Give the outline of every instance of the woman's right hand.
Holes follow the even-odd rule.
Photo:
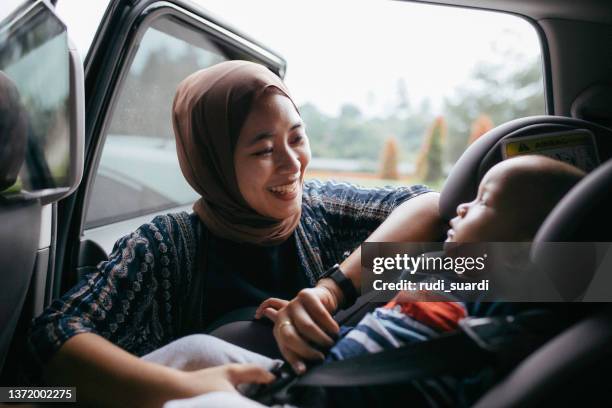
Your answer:
[[[195,396],[216,391],[237,392],[235,387],[240,384],[246,383],[265,384],[272,382],[276,377],[265,369],[253,364],[227,364],[221,366],[197,370],[189,372],[179,371],[177,380],[183,395],[188,396]]]
[[[100,336],[92,333],[82,333],[72,337],[63,344],[45,367],[43,380],[50,386],[69,385],[78,387],[79,393],[79,401],[86,405],[116,407],[135,406],[160,407],[169,400],[191,398],[208,392],[221,391],[236,392],[235,386],[242,383],[253,383],[262,384],[271,382],[276,378],[268,370],[252,364],[229,364],[192,371],[185,371],[162,365],[136,357]]]
[[[337,292],[323,283],[324,279],[315,287],[301,290],[296,296],[277,312],[273,332],[279,348],[283,356],[291,365],[296,373],[301,374],[306,370],[305,361],[324,360],[324,354],[320,351],[329,349],[333,344],[339,332],[339,326],[331,315],[338,307],[340,300]]]

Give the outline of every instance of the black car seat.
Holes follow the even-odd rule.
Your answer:
[[[590,122],[578,119],[556,116],[531,116],[510,121],[491,130],[479,138],[468,147],[453,167],[442,189],[439,203],[441,216],[448,221],[456,215],[456,208],[461,203],[471,201],[476,195],[478,186],[485,173],[496,164],[504,159],[502,148],[504,144],[513,139],[519,139],[527,137],[536,137],[540,135],[548,135],[561,134],[584,129],[593,135],[597,155],[600,162],[604,162],[612,156],[612,130]]]
[[[0,368],[2,385],[18,385],[18,367],[24,355],[16,351],[22,345],[29,322],[37,314],[41,313],[49,294],[48,273],[54,262],[53,216],[55,203],[75,190],[81,179],[83,168],[84,117],[84,83],[83,66],[75,47],[67,39],[65,26],[56,16],[51,6],[44,2],[24,4],[2,22],[2,57],[0,61],[0,173],[0,316]],[[46,73],[59,78],[66,77],[65,87],[49,83],[51,89],[43,87],[32,90],[23,82],[23,78],[40,77]],[[51,40],[56,46],[54,54],[43,53],[46,63],[36,60],[34,64],[23,55],[32,58],[41,57],[40,49],[45,50]],[[58,107],[45,105],[45,111],[39,112],[37,102],[48,99],[48,93],[58,100]],[[22,72],[13,83],[8,73],[16,64]],[[65,159],[59,171],[58,159]],[[7,96],[12,96],[12,103],[7,103]],[[41,126],[41,116],[47,121]],[[64,39],[65,49],[59,47]],[[49,128],[43,126],[50,122]]]
[[[555,208],[547,218],[536,235],[535,242],[609,242],[612,238],[612,184],[612,160],[608,160],[571,190]]]
[[[486,172],[496,164],[504,159],[503,150],[504,145],[513,140],[537,139],[549,135],[566,135],[586,131],[592,135],[595,152],[591,153],[598,162],[604,162],[612,157],[612,130],[585,120],[555,116],[534,116],[514,120],[499,126],[486,133],[469,146],[454,166],[446,181],[441,193],[439,205],[442,218],[449,220],[455,216],[457,206],[461,203],[470,201],[476,196],[479,183]],[[601,260],[596,247],[587,243],[560,251],[552,245],[542,245],[538,247],[540,252],[539,261],[545,271],[555,271],[555,276],[550,276],[560,296],[566,300],[578,300],[585,288],[592,278],[591,274]],[[589,223],[575,215],[575,221],[569,221],[573,218],[563,214],[564,223],[551,217],[538,236],[538,241],[581,241],[585,242],[606,241],[600,234],[610,230],[600,228],[602,224],[611,222],[601,213],[587,219]],[[587,203],[572,193],[575,211],[590,211]],[[560,269],[544,264],[546,259],[558,261],[562,254],[565,261]],[[586,272],[572,275],[571,270],[579,267]],[[562,156],[563,147],[555,151]],[[591,168],[582,168],[587,171]]]
[[[600,309],[550,341],[526,359],[503,381],[497,385],[478,401],[476,407],[512,407],[541,406],[545,403],[555,402],[565,406],[612,406],[612,398],[608,389],[607,371],[612,363],[612,309],[609,303],[595,304],[572,304],[575,306]],[[584,266],[568,270],[566,257],[561,255],[568,253],[575,257],[574,244],[567,244],[561,252],[558,248],[552,258],[549,254],[551,243],[579,242],[578,255],[584,255],[582,246],[586,242],[612,242],[612,213],[612,160],[609,160],[583,179],[564,197],[547,218],[535,237],[531,256],[534,264],[546,263],[551,270],[558,270],[566,274],[587,274],[592,278],[593,271]],[[610,271],[601,269],[597,270],[604,282],[593,286],[602,286],[608,296],[612,285],[604,283],[611,281]],[[578,285],[590,284],[591,279],[578,279]],[[605,250],[610,251],[607,244]],[[580,292],[587,288],[581,287]],[[599,265],[589,265],[595,268]]]
[[[593,157],[592,167],[582,169],[588,171],[612,157],[612,129],[584,120],[557,116],[532,116],[511,121],[492,129],[469,146],[454,166],[443,187],[439,201],[441,217],[448,221],[456,215],[456,208],[461,203],[470,201],[476,196],[479,183],[486,172],[496,164],[504,159],[503,149],[510,141],[536,140],[540,139],[549,144],[540,151],[533,152],[546,154],[552,140],[546,138],[549,134],[554,139],[558,135],[570,135],[582,132],[586,135],[592,135],[594,151],[590,153]],[[565,299],[576,299],[584,285],[591,281],[587,273],[579,276],[566,273],[560,268],[555,279],[558,292]],[[569,270],[581,262],[584,270],[593,270],[594,265],[589,265],[597,261],[593,253],[594,247],[586,245],[573,247],[573,253],[566,252],[565,268]],[[575,237],[569,241],[582,240],[580,232],[567,229],[567,236]],[[569,223],[565,225],[558,224],[556,228],[577,228],[578,223]],[[563,156],[563,145],[559,144],[560,149],[554,150],[559,156]],[[542,246],[541,250],[556,251],[552,246]],[[592,234],[585,225],[583,233]],[[597,240],[594,235],[587,240]]]
[[[456,163],[446,181],[440,196],[440,214],[448,221],[456,215],[456,208],[460,203],[470,201],[476,196],[479,183],[486,172],[497,163],[503,160],[502,147],[508,140],[585,129],[592,133],[600,163],[606,163],[594,170],[570,192],[552,212],[539,230],[532,249],[532,260],[536,265],[551,260],[550,252],[558,249],[551,246],[537,243],[583,241],[610,241],[610,219],[612,175],[612,130],[584,120],[564,117],[548,116],[534,116],[511,121],[489,131],[470,146]],[[591,397],[571,387],[571,381],[578,383],[587,366],[594,368],[593,362],[609,356],[612,349],[612,317],[609,309],[602,314],[592,315],[592,307],[586,304],[566,304],[560,306],[572,308],[572,313],[588,316],[566,331],[528,358],[505,379],[484,396],[475,406],[482,407],[538,406],[544,401],[554,400],[567,402],[569,393],[579,397],[573,401],[578,404]],[[575,267],[576,262],[564,262],[561,256],[556,259],[561,264],[556,277],[559,291],[568,299],[577,300],[591,280],[590,273],[597,265],[594,249],[586,244],[575,248],[573,253],[567,252],[568,257],[578,254],[583,263],[579,269],[582,274],[569,281],[557,278],[571,275],[567,269]],[[601,387],[601,381],[591,381],[589,389]],[[554,266],[546,265],[547,270],[555,270]],[[568,392],[558,392],[562,389]]]

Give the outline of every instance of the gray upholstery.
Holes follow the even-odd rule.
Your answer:
[[[611,400],[607,387],[607,376],[601,374],[612,362],[612,309],[606,305],[601,313],[585,319],[550,341],[520,364],[513,372],[478,401],[475,407],[535,407],[544,405],[583,406],[610,406]],[[546,269],[555,273],[552,278],[562,296],[567,300],[579,300],[590,281],[601,256],[591,242],[612,242],[612,213],[612,160],[609,160],[588,175],[565,196],[546,219],[535,238],[531,256],[535,266],[541,266],[547,262]],[[561,251],[545,244],[549,242],[571,242],[582,241]],[[599,305],[573,303],[566,305],[576,311]]]
[[[502,160],[501,147],[501,142],[506,139],[568,130],[583,129],[589,130],[594,134],[599,151],[600,158],[602,162],[606,160],[612,156],[612,130],[586,121],[566,117],[552,116],[532,116],[511,121],[492,129],[469,146],[454,166],[445,183],[440,195],[440,212],[443,218],[449,220],[455,216],[457,206],[461,203],[471,201],[476,195],[478,185],[481,179],[490,168]]]
[[[41,210],[40,203],[36,201],[14,204],[0,203],[0,255],[0,262],[2,273],[2,283],[0,291],[0,370],[3,365],[20,316],[34,269],[37,253],[37,246],[39,242]]]
[[[610,394],[607,389],[606,383],[608,376],[604,372],[598,372],[597,368],[608,369],[612,356],[610,345],[612,341],[612,320],[610,308],[602,313],[579,322],[546,344],[520,364],[504,381],[496,386],[478,401],[474,406],[478,408],[493,407],[505,408],[510,407],[575,406],[610,406]]]
[[[612,159],[608,161],[588,175],[565,196],[546,219],[536,236],[535,241],[554,242],[580,241],[587,242],[608,242],[612,240]]]
[[[281,359],[282,357],[273,335],[272,325],[257,321],[234,321],[220,326],[209,333],[211,335],[246,349],[266,356],[272,358]]]
[[[592,85],[579,94],[571,106],[571,113],[573,117],[591,121],[610,127],[612,126],[612,85],[599,83]]]
[[[603,248],[595,242],[612,242],[612,214],[610,210],[612,206],[612,160],[609,160],[584,178],[563,198],[546,219],[535,237],[531,255],[532,261],[536,267],[549,271],[549,276],[564,299],[568,301],[579,300],[592,283],[595,271],[599,269],[605,255]],[[575,244],[564,245],[562,250],[548,242],[571,242]]]

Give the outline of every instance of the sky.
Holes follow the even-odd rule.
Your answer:
[[[386,0],[196,0],[196,2],[217,17],[281,54],[289,62],[285,80],[297,103],[313,102],[324,112],[334,116],[345,102],[355,104],[365,113],[371,116],[382,115],[397,103],[397,84],[400,79],[404,80],[411,105],[416,106],[426,99],[430,101],[434,110],[440,109],[444,97],[449,96],[469,78],[470,73],[478,63],[501,59],[499,50],[508,50],[526,59],[540,55],[540,45],[535,31],[529,23],[517,17],[498,13]],[[68,23],[70,35],[83,54],[88,47],[108,0],[58,0],[58,13]],[[522,58],[512,58],[513,62]]]

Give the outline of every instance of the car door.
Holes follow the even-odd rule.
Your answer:
[[[58,295],[74,284],[80,275],[91,270],[109,254],[115,241],[160,213],[190,210],[197,195],[184,180],[178,165],[170,116],[172,101],[176,87],[183,78],[195,71],[225,60],[240,59],[261,63],[282,77],[285,70],[285,61],[278,55],[189,3],[180,1],[143,1],[111,2],[104,17],[85,63],[86,105],[85,167],[83,180],[77,192],[59,205],[58,250],[54,295]]]
[[[3,385],[17,382],[24,338],[30,319],[40,312],[51,297],[50,277],[54,268],[56,213],[57,201],[71,194],[80,182],[83,166],[84,108],[84,83],[82,62],[68,37],[66,26],[56,15],[51,4],[43,0],[5,3],[0,18],[0,266],[0,367]]]

